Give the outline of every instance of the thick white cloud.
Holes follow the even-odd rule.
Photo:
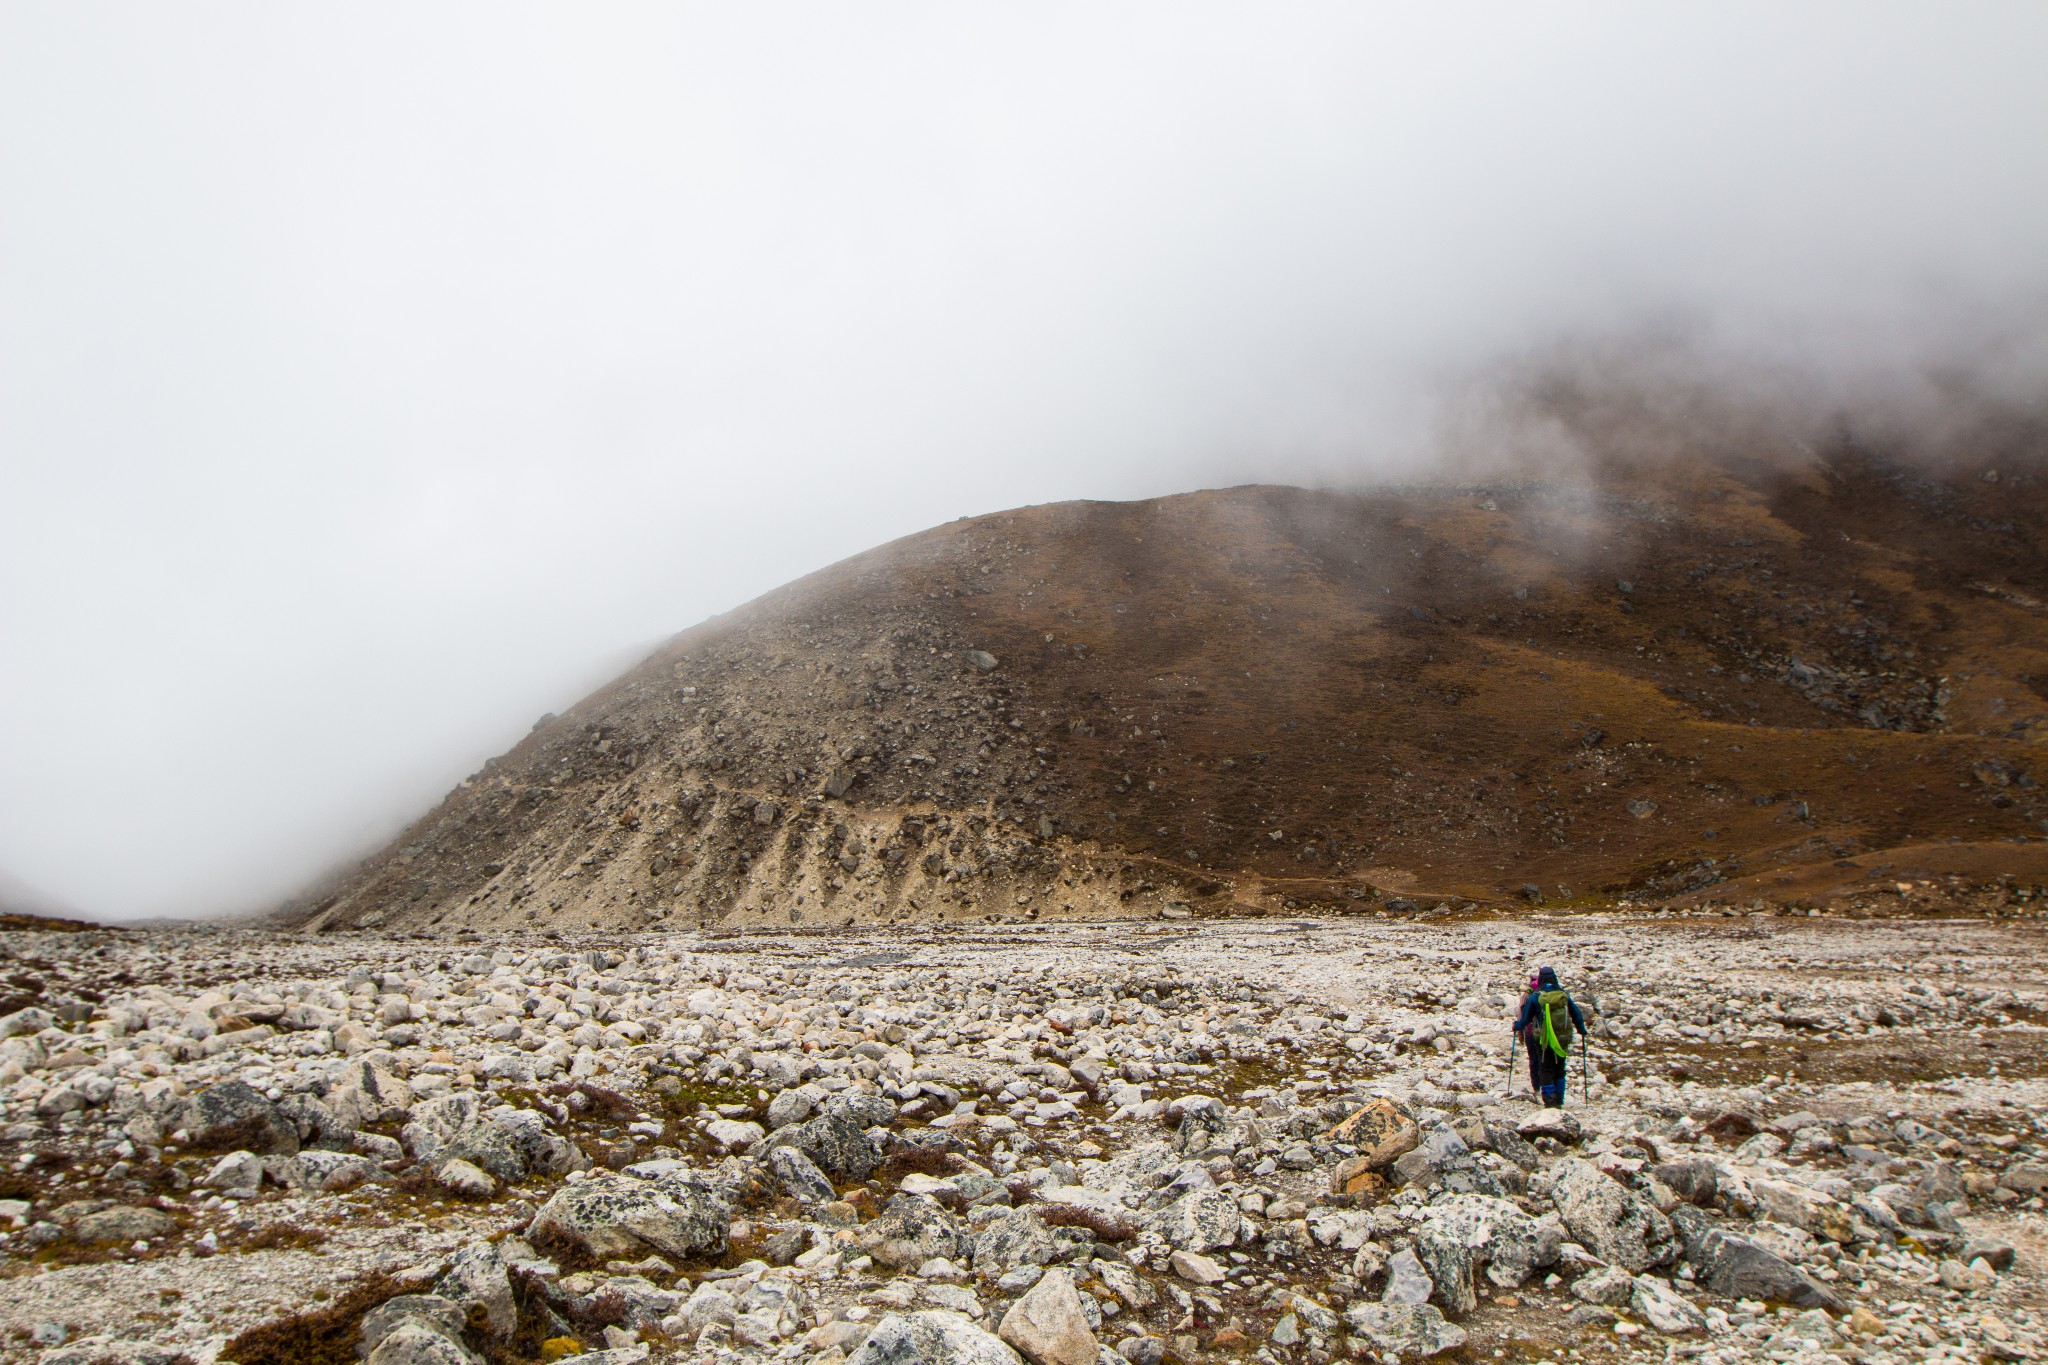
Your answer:
[[[1240,5],[109,4],[23,0],[0,11],[0,866],[102,914],[197,911],[262,902],[386,830],[647,643],[814,567],[937,521],[1023,502],[1157,494],[1215,482],[1355,477],[1425,464],[1439,388],[1518,348],[1678,313],[1732,348],[1831,366],[1913,355],[1933,317],[2034,309],[2048,280],[2048,10],[2036,5]]]

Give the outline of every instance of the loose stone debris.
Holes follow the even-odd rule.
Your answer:
[[[383,1365],[524,1361],[1158,1365],[1172,1361],[1492,1360],[1867,1363],[2030,1360],[2040,1351],[2048,1132],[2042,933],[2032,922],[1603,917],[1067,924],[886,934],[306,937],[229,928],[0,935],[0,1277],[0,1359],[55,1365],[268,1365],[314,1348]],[[1594,1028],[1589,1098],[1575,1057],[1568,1109],[1541,1110],[1507,1064],[1508,1021],[1534,964],[1557,964]]]

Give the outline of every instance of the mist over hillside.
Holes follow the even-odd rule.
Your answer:
[[[1853,433],[1690,460],[1610,454],[1575,478],[1344,492],[1253,486],[1130,503],[1062,503],[952,522],[821,571],[685,633],[470,777],[427,817],[307,907],[313,926],[792,923],[1269,909],[1731,895],[1798,899],[1909,866],[1931,875],[2048,870],[2031,735],[2048,717],[2048,495],[2039,425],[2011,415],[1978,423],[1961,444],[1889,450]],[[1576,402],[1582,427],[1605,404]]]

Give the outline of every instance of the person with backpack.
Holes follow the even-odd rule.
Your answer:
[[[1588,1032],[1580,1008],[1561,987],[1554,968],[1545,965],[1533,979],[1512,1033],[1526,1044],[1532,1089],[1540,1096],[1544,1107],[1562,1107],[1566,1087],[1567,1059],[1574,1032],[1582,1036]]]

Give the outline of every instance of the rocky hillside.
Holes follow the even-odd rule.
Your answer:
[[[2035,448],[1955,464],[1905,463],[1847,441],[1797,461],[1616,468],[1579,482],[1338,493],[1255,486],[1126,504],[1064,503],[963,520],[869,551],[693,629],[472,776],[391,846],[294,911],[314,927],[807,924],[978,916],[1243,913],[1313,907],[1408,910],[1444,902],[1900,897],[1954,881],[2048,881],[2048,801],[2037,784],[2037,733],[2048,719],[2048,486]]]

